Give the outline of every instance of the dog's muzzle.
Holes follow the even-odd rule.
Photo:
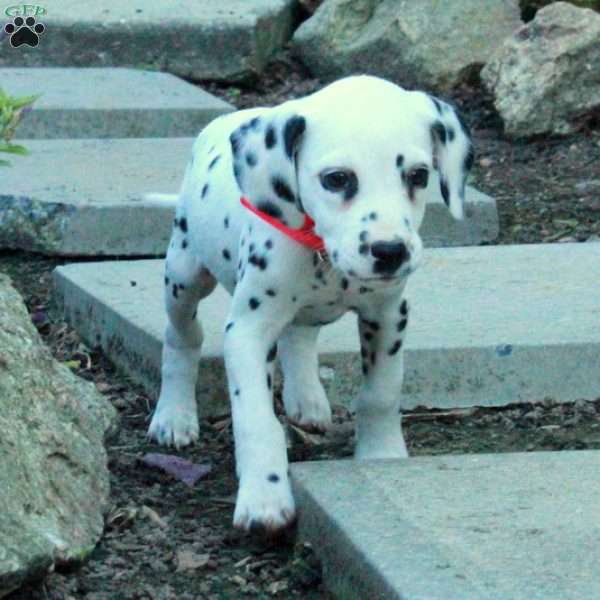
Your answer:
[[[371,253],[375,260],[373,266],[373,272],[380,275],[394,275],[398,269],[410,259],[410,253],[404,242],[400,241],[377,241],[371,244]]]

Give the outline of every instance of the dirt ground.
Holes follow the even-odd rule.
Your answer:
[[[113,508],[107,516],[105,535],[89,560],[77,570],[50,574],[45,580],[11,595],[11,600],[221,599],[247,596],[318,599],[330,598],[322,587],[320,566],[310,547],[299,543],[292,532],[279,540],[267,540],[238,533],[231,528],[235,487],[231,429],[227,414],[202,424],[200,443],[177,454],[199,463],[211,462],[213,471],[192,488],[140,463],[142,454],[160,450],[144,438],[154,400],[116,371],[98,350],[88,349],[52,309],[51,301],[51,269],[65,261],[18,252],[0,252],[0,270],[8,273],[23,296],[38,329],[58,360],[65,362],[79,375],[94,382],[121,412],[121,430],[108,446]],[[475,84],[456,90],[453,96],[473,130],[477,156],[471,183],[497,199],[501,225],[499,243],[592,242],[600,240],[600,125],[590,120],[579,133],[567,138],[512,143],[503,138],[501,123],[486,94]],[[600,389],[597,399],[587,398],[570,405],[556,405],[549,399],[531,398],[531,404],[514,405],[501,409],[475,409],[440,412],[416,409],[405,416],[404,429],[410,451],[413,455],[600,448]],[[269,73],[249,89],[225,88],[207,83],[210,90],[240,107],[271,104],[312,91],[320,86],[295,63],[285,57],[270,67]],[[291,460],[314,460],[346,457],[352,454],[352,415],[336,406],[334,430],[321,437],[289,428]]]

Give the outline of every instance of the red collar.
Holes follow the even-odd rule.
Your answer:
[[[285,225],[275,218],[258,209],[250,203],[246,197],[243,196],[239,199],[242,205],[260,218],[287,236],[302,245],[323,254],[325,249],[324,240],[314,232],[314,221],[305,213],[303,225],[298,230]]]

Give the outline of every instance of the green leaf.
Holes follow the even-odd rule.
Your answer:
[[[29,154],[28,150],[23,146],[11,144],[2,144],[0,147],[0,152],[3,152],[18,155],[24,156]]]
[[[33,103],[35,101],[42,95],[38,94],[37,95],[27,96],[19,98],[12,98],[12,104],[15,109],[21,108]]]

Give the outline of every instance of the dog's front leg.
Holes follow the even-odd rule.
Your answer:
[[[274,354],[274,345],[281,331],[294,316],[289,304],[283,301],[283,292],[275,296],[262,293],[265,286],[238,285],[233,297],[232,308],[226,327],[224,351],[232,410],[233,429],[235,442],[236,468],[239,480],[239,487],[234,516],[234,525],[243,529],[262,529],[273,531],[283,528],[295,519],[295,507],[289,480],[287,454],[284,431],[274,412],[272,397],[272,361]]]
[[[357,442],[354,456],[359,459],[382,458],[404,458],[408,456],[401,428],[400,403],[403,374],[403,352],[404,338],[408,321],[408,305],[399,293],[363,308],[359,313],[359,329],[361,341],[361,351],[364,380],[359,395],[356,414],[357,428]]]

